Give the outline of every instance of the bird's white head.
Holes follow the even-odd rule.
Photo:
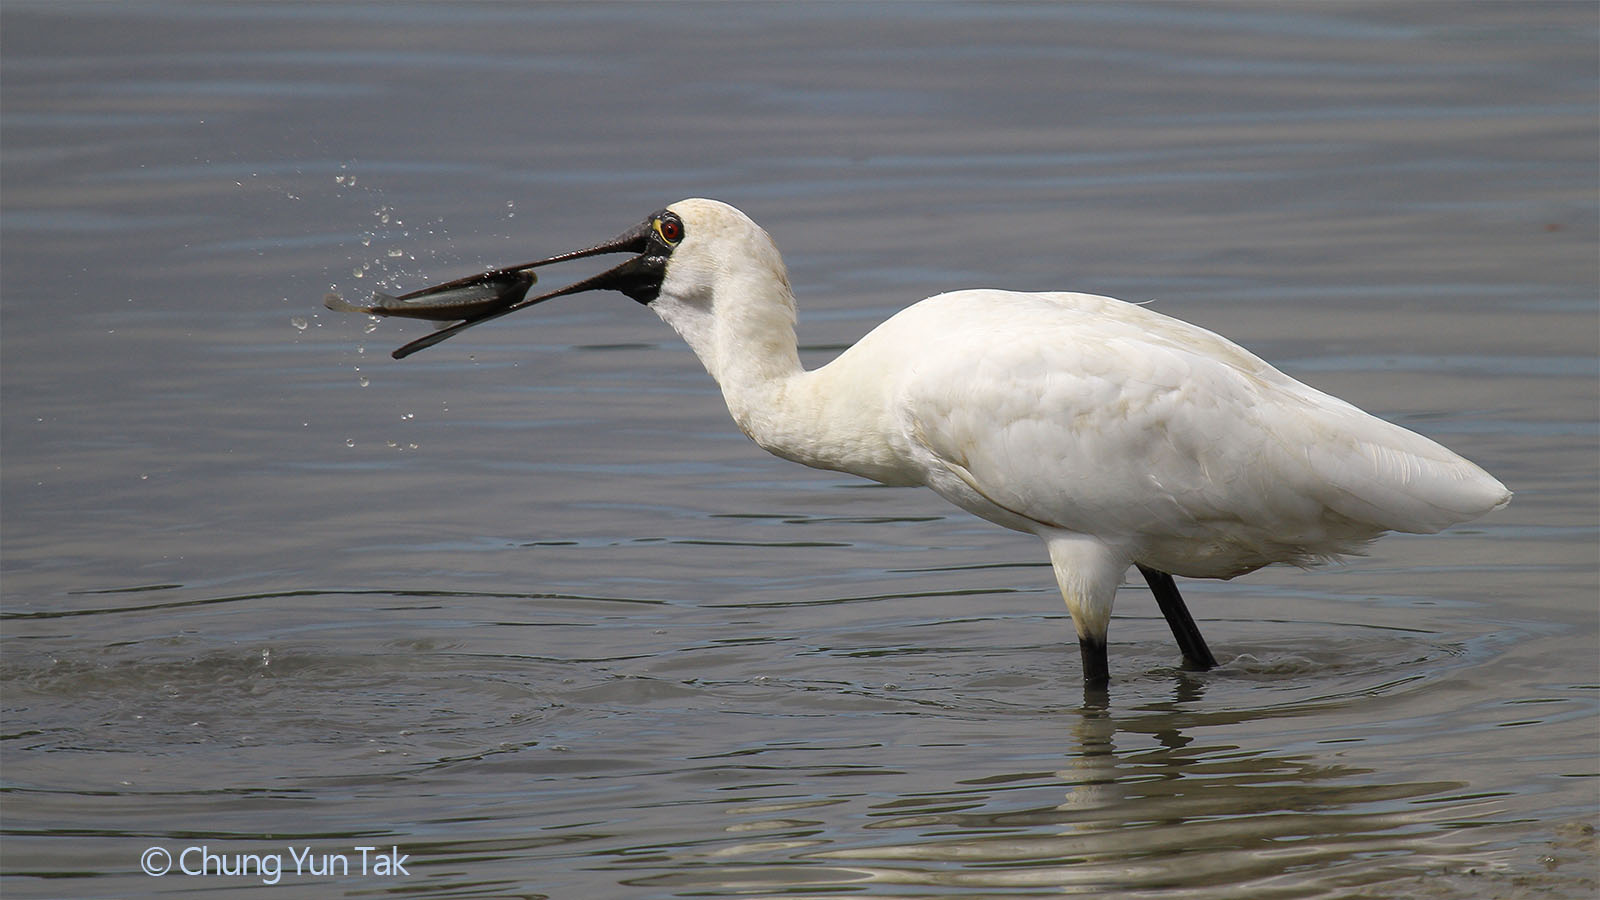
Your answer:
[[[652,228],[669,227],[677,237],[670,248],[660,289],[684,303],[704,303],[730,290],[744,294],[735,285],[769,294],[773,287],[781,287],[779,300],[792,304],[785,267],[775,244],[764,230],[737,208],[716,200],[690,198],[671,205],[651,217]]]
[[[734,381],[762,380],[799,369],[794,330],[796,316],[794,300],[782,258],[768,234],[741,211],[723,202],[690,198],[671,205],[656,216],[676,217],[679,239],[665,262],[662,280],[650,307],[685,339],[713,377],[726,388]]]

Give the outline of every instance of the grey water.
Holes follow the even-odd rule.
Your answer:
[[[6,3],[0,18],[0,891],[10,898],[202,895],[496,897],[890,897],[1437,898],[1594,896],[1600,780],[1600,278],[1597,274],[1598,25],[1593,3],[552,4]],[[471,330],[399,363],[387,355],[431,326],[324,311],[323,294],[393,293],[598,242],[687,195],[732,201],[774,234],[799,293],[804,360],[819,365],[903,305],[950,288],[1068,289],[1115,295],[1224,333],[1305,381],[1439,440],[1491,470],[1517,493],[1511,507],[1437,536],[1392,536],[1344,565],[1182,585],[1222,666],[1187,673],[1143,584],[1126,585],[1113,620],[1109,698],[1085,697],[1071,627],[1039,543],[969,517],[922,491],[885,488],[769,458],[737,432],[699,363],[652,314],[619,295],[570,296]]]

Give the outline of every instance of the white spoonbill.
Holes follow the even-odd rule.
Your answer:
[[[611,242],[519,266],[499,269],[407,295],[422,310],[433,292],[452,297],[475,285],[499,296],[494,309],[408,344],[393,353],[398,359],[478,323],[566,293],[614,289],[651,308],[684,338],[721,388],[731,416],[745,434],[771,453],[813,467],[842,471],[889,485],[923,485],[975,516],[1043,539],[1079,639],[1086,682],[1107,682],[1106,638],[1115,594],[1129,567],[1137,566],[1152,589],[1190,667],[1216,665],[1171,576],[1228,579],[1272,563],[1315,564],[1348,554],[1389,531],[1432,533],[1503,507],[1512,496],[1497,479],[1439,444],[1300,383],[1218,334],[1136,305],[1089,294],[965,290],[929,297],[892,316],[827,365],[807,372],[797,356],[795,301],[779,251],[766,232],[732,205],[690,198],[662,209]],[[632,254],[615,268],[547,294],[518,300],[533,278],[511,278],[541,265],[606,253]]]

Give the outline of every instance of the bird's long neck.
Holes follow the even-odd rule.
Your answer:
[[[808,373],[800,364],[794,328],[794,305],[786,281],[737,286],[757,293],[732,294],[733,285],[723,283],[711,303],[689,302],[663,294],[652,306],[686,340],[721,388],[730,414],[743,432],[770,453],[813,467],[847,472],[887,484],[920,484],[920,475],[907,470],[900,455],[876,424],[882,417],[881,392],[871,387],[879,374],[836,362]]]
[[[796,346],[794,302],[785,278],[771,276],[764,278],[724,278],[698,296],[681,296],[665,292],[650,306],[683,337],[722,390],[732,416],[747,433],[759,425],[762,411],[773,411],[785,392],[784,386],[803,373]]]

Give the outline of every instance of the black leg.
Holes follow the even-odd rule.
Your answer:
[[[1202,670],[1213,668],[1218,664],[1206,644],[1186,606],[1171,575],[1164,572],[1137,565],[1147,581],[1172,631],[1189,667]]]
[[[1086,686],[1100,687],[1109,683],[1109,673],[1106,642],[1102,639],[1098,640],[1079,636],[1079,641],[1083,666],[1083,675]]]

